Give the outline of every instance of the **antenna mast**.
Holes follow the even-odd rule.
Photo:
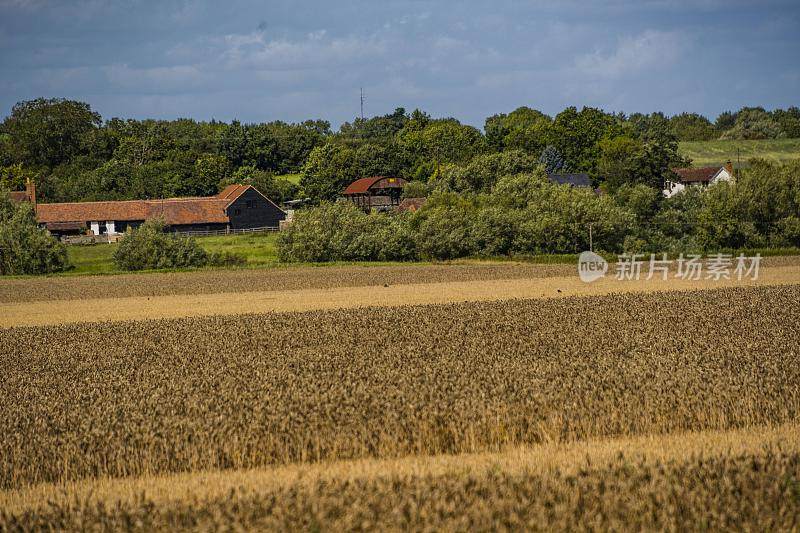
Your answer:
[[[364,120],[364,97],[363,86],[360,91],[360,113],[362,121]]]

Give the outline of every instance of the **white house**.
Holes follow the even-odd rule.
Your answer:
[[[720,167],[684,168],[672,169],[673,175],[673,179],[669,179],[665,180],[665,187],[663,191],[664,196],[669,198],[679,193],[689,186],[694,186],[705,187],[723,181],[730,181],[734,180],[734,172],[732,164],[729,160],[724,166]]]

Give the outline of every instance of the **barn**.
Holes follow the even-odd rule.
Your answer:
[[[37,221],[52,233],[58,235],[82,234],[88,231],[95,235],[112,235],[124,233],[127,228],[137,227],[148,219],[161,218],[171,230],[176,232],[230,230],[276,227],[286,218],[286,213],[253,186],[237,184],[228,186],[214,197],[172,198],[168,199],[36,204]]]
[[[380,176],[375,176],[359,179],[351,183],[343,192],[343,197],[364,209],[389,210],[394,208],[400,204],[402,191],[407,182],[403,178]]]

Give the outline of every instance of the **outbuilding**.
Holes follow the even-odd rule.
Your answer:
[[[360,207],[366,210],[388,210],[400,205],[403,187],[408,183],[403,178],[380,176],[374,176],[359,179],[351,183],[343,192],[343,197]]]

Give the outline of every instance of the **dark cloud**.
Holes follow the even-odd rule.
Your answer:
[[[690,1],[523,2],[501,1],[425,2],[421,1],[339,2],[273,0],[267,3],[245,0],[182,2],[91,0],[68,1],[0,0],[0,103],[5,113],[19,100],[43,96],[61,96],[86,100],[106,117],[187,117],[246,120],[325,118],[336,124],[357,115],[359,87],[366,89],[369,114],[386,113],[398,106],[421,107],[438,116],[455,116],[479,126],[488,115],[527,104],[553,114],[568,105],[596,105],[610,110],[679,112],[687,109],[713,116],[725,109],[755,104],[773,107],[796,105],[800,87],[800,10],[796,2]]]

